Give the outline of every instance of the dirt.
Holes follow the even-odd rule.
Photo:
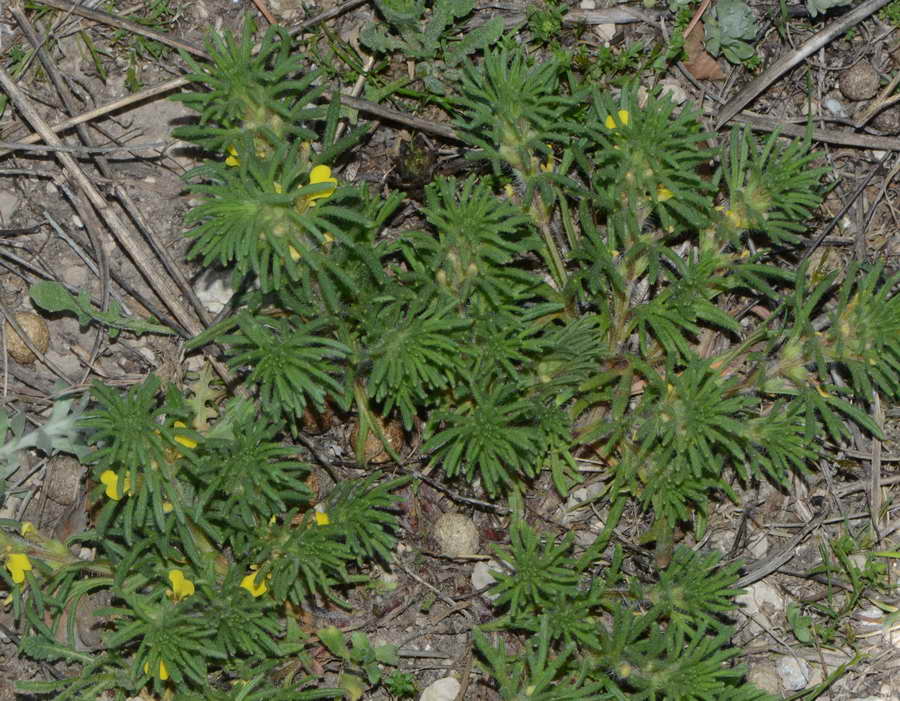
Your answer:
[[[837,609],[847,594],[825,581],[804,577],[840,533],[862,531],[868,519],[866,459],[848,458],[845,465],[822,465],[819,473],[796,479],[788,490],[760,484],[747,489],[735,484],[743,508],[724,499],[713,505],[706,537],[698,543],[681,533],[684,543],[753,562],[779,551],[815,514],[829,510],[822,527],[801,543],[781,572],[752,585],[735,622],[754,682],[782,695],[785,660],[805,659],[811,685],[824,679],[856,652],[843,648],[813,654],[795,643],[786,615],[790,602],[824,599]],[[471,628],[491,617],[486,601],[474,592],[470,577],[477,558],[445,558],[438,554],[429,527],[442,512],[461,512],[472,517],[481,537],[481,553],[489,556],[491,544],[505,541],[506,518],[490,509],[477,509],[454,490],[424,484],[406,506],[396,567],[390,573],[373,572],[382,590],[353,593],[351,615],[325,608],[312,612],[322,622],[365,630],[375,642],[401,645],[402,669],[414,672],[419,688],[449,673],[471,671]],[[27,287],[38,278],[55,278],[98,295],[98,279],[63,233],[78,243],[78,250],[94,251],[91,234],[75,208],[75,189],[54,160],[40,152],[19,152],[0,163],[0,227],[19,231],[0,238],[0,300],[8,311],[31,310]],[[121,152],[108,155],[111,182],[85,158],[80,160],[112,206],[169,254],[190,280],[197,277],[199,266],[184,259],[188,246],[183,218],[190,205],[183,178],[197,155],[171,139],[170,130],[193,115],[180,104],[157,96],[89,122],[97,141],[167,145],[163,155],[136,157]],[[83,327],[71,316],[51,315],[49,358],[59,374],[42,364],[2,366],[5,406],[36,414],[43,410],[61,374],[71,386],[98,379],[124,387],[139,382],[150,372],[178,381],[187,362],[178,338],[120,336],[114,339],[95,327]],[[864,60],[884,81],[895,73],[896,29],[873,17],[822,49],[772,85],[751,105],[752,111],[784,124],[803,123],[809,109],[817,116],[816,127],[853,133],[850,120],[871,102],[850,100],[839,86],[843,75]],[[820,227],[837,214],[873,169],[879,169],[827,238],[823,266],[843,266],[854,256],[897,268],[900,251],[892,154],[854,146],[820,143],[821,160],[835,168],[836,186],[817,214]],[[128,39],[111,42],[111,29],[102,23],[74,17],[55,27],[51,55],[70,81],[80,113],[128,96],[135,91],[128,78],[137,66],[142,87],[162,83],[180,74],[178,54],[130,59]],[[31,520],[62,538],[86,526],[84,470],[72,458],[56,457],[48,461],[34,453],[22,484],[33,492],[30,499],[8,498],[2,517]],[[831,686],[824,699],[900,699],[899,651],[890,631],[865,629],[866,621],[856,619],[858,648],[868,656]],[[413,131],[383,121],[343,175],[378,185],[406,176],[405,189],[415,192],[415,175],[397,173],[401,145],[412,142]],[[171,0],[174,13],[165,31],[200,46],[208,29],[237,30],[245,11],[266,25],[251,2]],[[101,226],[102,248],[119,283],[112,289],[141,315],[170,313],[128,256]],[[718,59],[726,81],[698,81],[679,69],[667,76],[704,107],[711,128],[720,106],[753,78],[754,73]],[[885,407],[889,440],[882,445],[885,515],[879,549],[891,550],[899,527],[894,518],[895,471],[900,453],[900,417],[894,407]],[[0,636],[0,701],[28,698],[14,693],[13,680],[48,680],[61,671],[19,655],[13,640]],[[55,124],[65,112],[44,71],[36,66],[25,72],[19,83],[45,120]],[[563,533],[560,505],[544,477],[528,496],[529,513],[551,532]],[[307,440],[336,464],[342,477],[358,476],[346,447],[347,425]],[[615,51],[638,39],[652,44],[661,40],[660,24],[638,22],[616,25],[610,44]],[[328,21],[335,34],[355,43],[360,29],[375,19],[371,8],[365,4]],[[764,67],[792,49],[770,22],[755,45]],[[308,5],[281,0],[271,9],[289,27],[336,4]],[[19,143],[29,131],[9,107],[0,121],[2,140]],[[14,17],[0,16],[2,49],[26,45]],[[792,22],[788,40],[797,47],[836,15],[812,23]],[[420,136],[442,165],[458,157],[458,148],[433,137]],[[388,236],[413,226],[419,216],[416,204],[409,201],[393,221]],[[467,699],[496,699],[473,671]],[[619,531],[626,540],[640,534],[641,516],[635,512]],[[591,515],[574,527],[589,538],[598,521]],[[114,189],[120,186],[138,209],[125,211]],[[12,633],[12,619],[0,606],[0,633]],[[583,40],[598,47],[604,40],[589,26]],[[99,50],[100,70],[87,49],[86,36]],[[485,1],[476,16],[503,12]],[[137,5],[119,0],[113,3],[119,11]],[[894,136],[870,128],[859,133]],[[421,117],[443,119],[435,109]],[[671,32],[671,16],[662,24]]]

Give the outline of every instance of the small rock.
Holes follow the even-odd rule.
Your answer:
[[[748,550],[753,557],[757,559],[762,559],[768,554],[769,546],[769,537],[762,531],[758,536],[751,540],[748,546]]]
[[[614,39],[617,29],[615,24],[609,24],[605,23],[603,24],[599,24],[594,27],[594,32],[602,41],[609,42]]]
[[[0,190],[0,222],[9,223],[14,214],[18,211],[20,204],[20,197],[12,190]]]
[[[457,679],[450,677],[445,677],[434,682],[425,689],[419,697],[419,701],[454,701],[459,693],[461,687],[460,683]]]
[[[801,659],[791,656],[783,656],[778,659],[776,663],[776,669],[781,681],[783,688],[787,691],[798,691],[805,688],[809,683],[812,671],[808,663]]]
[[[583,10],[596,10],[596,0],[581,0],[580,5],[579,3],[579,8]]]
[[[781,681],[779,676],[774,666],[767,663],[760,663],[762,664],[752,665],[747,675],[747,680],[759,689],[774,695],[779,695],[782,690]]]
[[[877,94],[880,83],[879,75],[873,66],[869,62],[861,61],[842,73],[839,79],[839,87],[842,93],[847,99],[857,101],[871,99]]]
[[[234,289],[230,286],[231,275],[230,271],[219,269],[207,268],[196,281],[195,286],[196,294],[207,310],[213,314],[218,314],[229,302],[234,294]]]
[[[883,110],[876,115],[871,121],[871,126],[876,129],[890,135],[895,135],[900,133],[900,107],[894,106]]]
[[[76,288],[82,288],[87,284],[88,278],[88,268],[82,264],[66,265],[62,270],[60,276],[65,283]]]
[[[564,508],[564,512],[561,517],[562,525],[568,526],[584,517],[585,513],[582,509],[589,502],[605,490],[605,486],[602,482],[597,482],[584,487],[578,488],[574,490],[568,495]]]
[[[767,581],[763,580],[755,583],[749,587],[745,593],[736,597],[736,602],[743,610],[750,620],[748,627],[749,631],[758,632],[763,630],[762,625],[774,628],[784,615],[785,605],[784,597]]]
[[[45,355],[47,361],[60,369],[68,378],[76,378],[79,374],[83,372],[83,366],[78,356],[71,352],[62,353],[52,350],[48,350]]]
[[[479,546],[479,536],[478,531],[471,518],[459,513],[445,513],[438,518],[434,525],[433,534],[441,553],[450,557],[463,557],[477,555]]]
[[[675,105],[681,105],[687,100],[688,96],[681,84],[674,80],[668,79],[660,82],[661,94],[663,95],[667,95]]]
[[[838,117],[845,118],[849,117],[847,110],[841,102],[833,97],[823,99],[823,106],[833,115]]]
[[[492,585],[497,582],[491,572],[501,570],[501,565],[495,560],[479,561],[474,566],[470,578],[473,589],[479,590]],[[484,592],[480,595],[492,603],[498,596],[498,594],[492,594],[488,592]]]

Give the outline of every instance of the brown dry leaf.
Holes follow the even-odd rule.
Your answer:
[[[697,24],[685,38],[684,48],[687,57],[684,66],[696,80],[724,80],[726,76],[716,60],[703,47],[704,33],[704,27],[702,21]]]

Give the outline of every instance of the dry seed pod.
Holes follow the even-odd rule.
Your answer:
[[[18,312],[14,315],[16,320],[30,339],[35,347],[43,354],[49,349],[49,330],[43,318],[31,312]],[[36,357],[21,338],[7,320],[4,327],[6,346],[9,355],[20,364],[30,364],[34,362]]]
[[[385,424],[384,420],[379,418],[378,422],[391,448],[399,455],[403,456],[406,446],[405,434],[402,424],[399,420],[393,419]],[[367,433],[363,453],[364,462],[377,464],[389,462],[392,458],[385,450],[376,432],[370,429]],[[355,418],[353,422],[350,437],[350,449],[355,452],[360,426],[359,419]]]

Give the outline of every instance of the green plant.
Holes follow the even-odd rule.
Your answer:
[[[745,63],[754,57],[755,49],[750,42],[755,40],[758,29],[756,21],[750,8],[743,0],[720,0],[711,9],[705,21],[706,39],[706,48],[715,56],[724,55],[726,59],[735,64]]]
[[[79,420],[84,407],[84,402],[62,396],[53,403],[47,420],[30,431],[26,430],[26,415],[19,412],[11,415],[0,407],[0,470],[0,502],[8,491],[8,480],[19,470],[23,451],[35,448],[50,456],[58,452],[71,453],[83,459],[88,449],[79,430]]]
[[[893,0],[893,1],[884,6],[879,12],[879,18],[883,21],[896,26],[900,25],[900,2]]]
[[[365,634],[358,632],[351,633],[351,647],[346,644],[343,634],[335,628],[331,627],[317,632],[318,637],[331,653],[342,660],[346,666],[340,677],[339,683],[342,689],[346,690],[351,699],[360,699],[368,686],[377,685],[382,682],[381,665],[397,666],[399,662],[396,651],[396,646],[390,645],[372,646]],[[403,684],[396,682],[392,685],[403,689]]]
[[[535,40],[543,44],[552,44],[557,42],[557,38],[562,28],[562,20],[568,8],[551,0],[541,5],[529,5],[526,14],[530,31]]]
[[[387,28],[374,24],[363,30],[360,38],[365,45],[379,53],[399,52],[417,62],[417,77],[421,78],[428,90],[442,95],[458,78],[460,65],[466,57],[496,43],[504,29],[501,18],[494,18],[474,29],[464,31],[459,22],[475,10],[474,0],[434,0],[429,19],[425,21],[427,4],[422,0],[377,0],[376,5],[387,23]]]
[[[385,688],[396,698],[403,698],[414,697],[418,690],[412,674],[407,673],[397,672],[393,672],[384,679]]]
[[[120,29],[111,36],[113,44],[126,48],[128,65],[126,76],[126,86],[129,90],[136,91],[142,87],[141,75],[144,61],[161,59],[172,50],[164,44],[140,34]],[[177,11],[170,4],[170,0],[153,0],[141,13],[129,16],[128,20],[158,32],[166,32],[176,23]]]
[[[795,265],[806,224],[826,189],[809,140],[758,139],[737,128],[712,149],[696,114],[653,92],[640,101],[635,85],[611,94],[580,80],[560,52],[543,61],[508,43],[463,66],[458,76],[445,78],[455,94],[455,127],[471,161],[491,171],[435,180],[426,187],[420,230],[384,235],[402,198],[339,182],[338,163],[358,146],[364,127],[339,138],[340,106],[280,28],[268,29],[256,54],[249,24],[239,38],[226,34],[209,40],[210,65],[190,61],[192,79],[208,88],[178,96],[199,118],[177,133],[206,151],[206,161],[186,176],[199,202],[187,215],[193,258],[232,267],[237,285],[232,314],[190,342],[191,349],[217,342],[242,396],[220,403],[207,374],[186,390],[152,378],[124,392],[98,383],[82,426],[94,451],[84,459],[96,480],[97,526],[76,539],[99,550],[93,563],[79,561],[60,543],[22,527],[4,541],[5,577],[29,655],[83,664],[77,678],[22,686],[65,699],[145,690],[175,698],[329,698],[381,684],[393,651],[331,630],[304,633],[290,613],[323,599],[342,607],[370,561],[391,561],[399,524],[395,506],[410,478],[387,479],[379,472],[344,480],[319,499],[304,481],[313,468],[307,453],[293,444],[308,409],[354,412],[361,427],[356,452],[373,433],[402,471],[406,457],[386,439],[385,420],[422,432],[421,458],[429,475],[478,498],[507,502],[512,516],[509,544],[497,550],[495,618],[473,634],[480,661],[502,699],[757,699],[765,696],[745,681],[726,616],[734,610],[739,566],[675,543],[678,527],[700,539],[713,500],[738,499],[739,485],[810,471],[854,431],[882,435],[866,408],[875,392],[894,399],[900,390],[900,278],[878,265],[852,263],[841,277]],[[603,488],[596,500],[604,528],[588,548],[527,523],[524,496],[546,474],[562,496],[582,479],[576,455],[604,464]],[[383,8],[394,32],[429,56],[455,48],[445,33],[466,7],[437,4],[421,38],[424,5]],[[63,615],[100,590],[112,597],[100,610],[106,637],[97,653],[81,652]],[[625,567],[623,550],[611,544],[627,507],[655,552],[641,568]],[[319,641],[346,666],[343,683],[327,677],[311,654]],[[833,553],[858,591],[872,580],[852,569],[845,547]],[[711,160],[717,164],[712,178],[699,173]]]

